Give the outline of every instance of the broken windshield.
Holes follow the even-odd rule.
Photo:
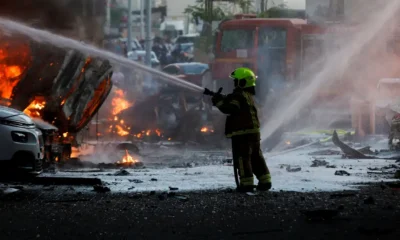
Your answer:
[[[233,30],[225,30],[222,32],[221,49],[222,52],[229,52],[234,51],[238,49],[252,49],[254,46],[254,42],[255,30],[243,29],[235,29]]]

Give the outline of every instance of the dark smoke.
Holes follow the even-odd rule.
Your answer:
[[[65,30],[73,28],[73,25],[75,21],[75,13],[74,8],[71,8],[71,4],[78,1],[62,0],[0,0],[0,16],[23,22],[32,26],[54,30]],[[85,0],[81,0],[80,2],[85,2]]]

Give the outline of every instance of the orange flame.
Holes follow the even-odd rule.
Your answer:
[[[214,132],[214,130],[212,129],[207,128],[209,127],[203,127],[199,130],[204,133],[210,132]]]
[[[124,128],[119,125],[116,125],[117,130],[117,134],[121,136],[125,136],[129,135],[129,132],[125,130],[124,129]]]
[[[31,102],[31,103],[23,112],[27,115],[31,117],[39,117],[41,116],[40,111],[41,110],[45,107],[46,102],[44,101],[35,100]]]
[[[19,79],[14,79],[19,77],[22,73],[22,68],[18,66],[8,66],[1,64],[0,65],[0,91],[1,97],[6,99],[10,99],[12,95],[12,91],[19,81]]]
[[[71,148],[71,153],[70,157],[72,158],[76,158],[80,156],[80,152],[78,148],[74,147]]]
[[[129,151],[125,150],[125,154],[122,159],[123,160],[116,162],[119,164],[134,163],[140,162],[138,160],[133,158],[128,152]]]
[[[9,42],[5,41],[0,42],[0,98],[10,100],[12,97],[12,93],[14,88],[18,83],[21,79],[21,77],[26,68],[29,64],[30,59],[29,56],[29,46],[25,44],[20,44],[17,40],[11,39],[13,40]],[[19,61],[16,65],[15,61]],[[10,44],[12,41],[12,45]]]
[[[118,114],[124,110],[132,106],[134,104],[129,102],[125,99],[125,93],[120,89],[119,89],[115,91],[115,92],[117,96],[112,99],[112,107],[113,105],[112,113],[113,115],[117,115]]]

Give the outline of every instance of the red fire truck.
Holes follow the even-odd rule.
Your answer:
[[[211,64],[212,75],[216,89],[223,86],[226,91],[230,91],[233,87],[231,82],[228,77],[233,70],[238,67],[248,67],[254,70],[259,78],[257,89],[259,95],[266,95],[265,89],[269,89],[275,85],[280,84],[270,78],[273,76],[280,76],[281,81],[285,83],[298,82],[304,72],[305,66],[309,66],[323,54],[324,44],[330,39],[329,34],[341,34],[351,30],[351,28],[339,25],[323,27],[307,24],[307,21],[302,19],[269,19],[255,18],[255,15],[236,15],[234,19],[225,21],[220,23],[216,37],[216,44],[214,54],[215,58]],[[325,91],[321,91],[319,95],[333,95],[338,92],[331,87]],[[338,39],[333,36],[332,39]]]

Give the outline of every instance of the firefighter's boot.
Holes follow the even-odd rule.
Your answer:
[[[258,182],[257,189],[259,191],[266,191],[270,190],[272,186],[271,179],[271,175],[268,173],[258,178],[259,180],[259,184]]]
[[[257,190],[260,191],[267,191],[271,189],[272,185],[271,183],[264,183],[262,184],[258,184],[257,186]]]

